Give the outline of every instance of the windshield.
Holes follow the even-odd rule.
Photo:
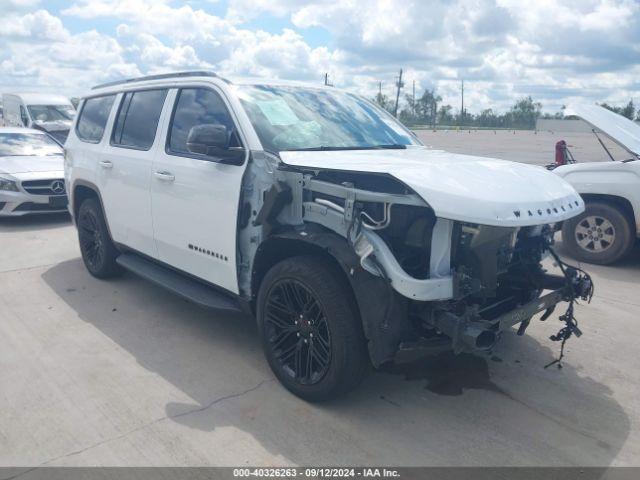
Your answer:
[[[66,121],[72,120],[75,113],[75,111],[72,106],[68,105],[28,105],[27,108],[33,121],[45,122]]]
[[[331,150],[385,148],[403,148],[407,145],[419,144],[412,134],[391,116],[364,99],[349,93],[309,87],[300,87],[253,85],[251,86],[236,86],[236,92],[265,149],[274,152],[290,150]]]
[[[52,139],[48,135],[44,134],[14,133],[0,133],[0,156],[23,156],[62,155],[62,148]]]

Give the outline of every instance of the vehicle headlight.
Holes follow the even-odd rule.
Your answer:
[[[0,190],[9,191],[13,191],[17,192],[18,190],[16,182],[3,178],[0,177]]]

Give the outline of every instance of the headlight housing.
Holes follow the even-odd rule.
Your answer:
[[[13,191],[17,192],[18,190],[17,184],[14,181],[0,177],[0,191]]]

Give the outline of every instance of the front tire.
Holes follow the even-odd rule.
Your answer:
[[[97,200],[92,197],[83,201],[78,211],[77,227],[80,247],[82,258],[86,268],[92,276],[102,279],[118,276],[124,271],[115,261],[119,253],[112,241],[106,224],[102,210]]]
[[[564,222],[562,230],[562,239],[571,255],[577,259],[588,263],[605,265],[613,263],[621,259],[631,251],[635,242],[635,230],[631,221],[625,213],[614,205],[603,202],[587,202],[583,213],[576,217]]]
[[[301,256],[284,260],[271,268],[262,282],[258,296],[257,311],[259,329],[266,358],[275,375],[286,388],[296,395],[308,401],[322,401],[342,395],[355,387],[362,380],[370,365],[360,320],[355,308],[348,284],[338,270],[328,266],[320,259],[308,256]]]

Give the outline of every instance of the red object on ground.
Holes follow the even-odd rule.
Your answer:
[[[567,165],[567,143],[563,140],[561,140],[555,143],[555,166]]]

